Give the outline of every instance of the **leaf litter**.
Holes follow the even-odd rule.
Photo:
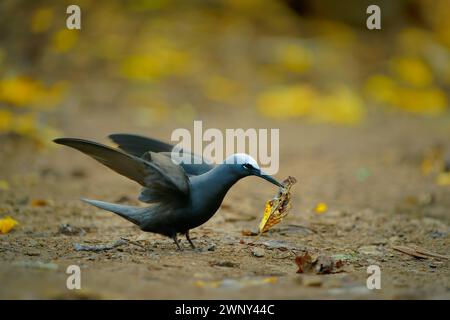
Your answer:
[[[316,255],[318,256],[311,255],[307,252],[295,257],[295,262],[298,267],[297,273],[305,273],[326,274],[330,274],[334,273],[345,272],[344,263],[342,260],[337,260],[330,256],[326,255]]]

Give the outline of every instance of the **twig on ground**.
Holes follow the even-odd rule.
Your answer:
[[[95,245],[82,244],[76,243],[73,245],[75,250],[78,251],[88,251],[99,252],[103,251],[110,250],[112,249],[128,243],[128,242],[122,239],[121,239],[111,244]]]

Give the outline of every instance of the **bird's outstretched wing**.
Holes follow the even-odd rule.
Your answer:
[[[98,143],[82,139],[70,138],[60,138],[53,141],[60,144],[72,147],[90,156],[116,172],[137,182],[144,187],[145,197],[141,199],[142,201],[150,203],[159,202],[170,202],[177,199],[178,204],[182,199],[187,199],[190,191],[190,186],[188,178],[182,168],[174,163],[166,156],[151,152],[147,152],[140,158]]]
[[[112,134],[108,136],[112,141],[118,145],[118,148],[128,153],[137,157],[141,157],[148,151],[160,153],[170,158],[172,153],[174,146],[164,142],[155,139],[132,134]],[[200,175],[209,171],[215,166],[202,160],[198,161],[193,161],[195,160],[201,159],[201,157],[186,150],[179,150],[180,153],[184,153],[184,157],[192,160],[191,163],[181,163],[180,165],[188,175]]]
[[[171,152],[174,147],[173,145],[163,142],[159,140],[146,137],[138,135],[130,134],[112,134],[107,137],[117,144],[118,148],[124,151],[129,154],[133,155],[137,157],[141,157],[145,153],[149,151],[156,152]]]

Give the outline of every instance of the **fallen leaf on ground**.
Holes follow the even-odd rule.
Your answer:
[[[440,145],[435,145],[426,152],[422,160],[421,165],[421,170],[423,175],[428,175],[432,173],[440,172],[444,166],[444,162],[443,158],[444,150],[442,146]]]
[[[313,262],[312,263],[312,258],[308,253],[304,253],[304,254],[295,258],[295,263],[297,264],[298,268],[297,273],[303,273],[306,271],[312,270],[312,266]]]
[[[0,190],[7,191],[11,188],[10,187],[8,181],[4,180],[0,180]]]
[[[450,186],[450,172],[440,172],[436,178],[436,183],[441,186]]]
[[[314,210],[316,214],[321,214],[325,213],[328,209],[328,206],[324,203],[320,202],[322,203],[318,203],[315,207]]]
[[[41,207],[46,206],[48,205],[48,201],[44,199],[33,199],[31,202],[31,206],[34,207]]]
[[[290,201],[291,196],[290,193],[290,188],[298,181],[293,177],[290,176],[282,182],[284,187],[280,187],[277,196],[271,200],[267,201],[263,217],[259,225],[259,234],[266,232],[272,227],[277,224],[281,222],[282,220],[289,212],[290,206],[291,208]]]
[[[343,269],[344,263],[340,260],[335,260],[330,256],[324,255],[320,255],[315,258],[311,256],[308,252],[307,252],[302,255],[295,258],[295,262],[298,267],[297,273],[308,273],[325,274],[336,273],[346,271]]]
[[[8,216],[4,217],[6,218],[0,219],[0,232],[1,234],[5,234],[11,231],[18,223],[17,221],[12,218]]]

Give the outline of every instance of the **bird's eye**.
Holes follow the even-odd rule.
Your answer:
[[[251,166],[253,165],[247,163],[243,164],[243,167],[248,170],[249,170],[253,167]]]

